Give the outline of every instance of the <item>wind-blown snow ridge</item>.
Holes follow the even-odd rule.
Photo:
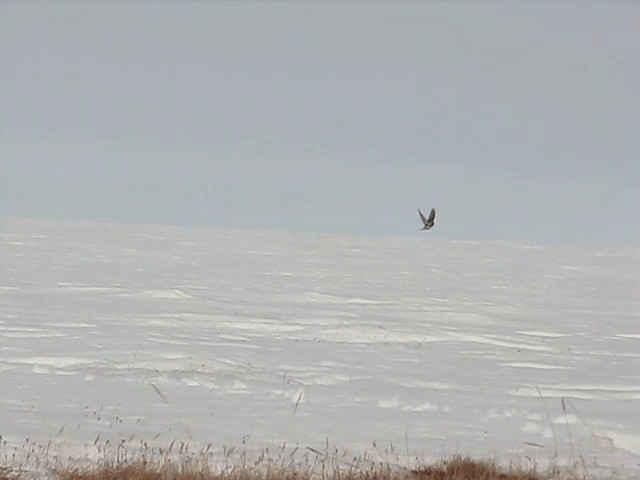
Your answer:
[[[358,238],[43,221],[4,221],[0,233],[0,255],[3,265],[0,293],[0,435],[14,445],[26,437],[91,448],[96,435],[163,441],[184,438],[233,446],[247,434],[256,448],[279,440],[317,447],[329,437],[335,445],[366,449],[373,441],[405,445],[416,455],[442,456],[457,453],[496,457],[510,454],[535,458],[570,457],[572,449],[595,463],[632,469],[640,465],[640,294],[640,249],[610,251],[516,245],[504,243],[450,242],[420,238]]]

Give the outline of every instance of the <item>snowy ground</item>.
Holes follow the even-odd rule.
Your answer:
[[[640,249],[599,250],[437,240],[437,231],[410,238],[368,238],[42,221],[6,220],[0,223],[0,433],[10,445],[49,440],[90,448],[96,438],[184,439],[238,446],[245,435],[256,448],[282,442],[321,449],[327,439],[336,446],[357,449],[390,444],[421,457],[439,457],[457,453],[504,458],[510,455],[544,459],[582,455],[587,462],[640,472]]]

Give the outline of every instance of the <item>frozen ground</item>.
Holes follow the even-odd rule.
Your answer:
[[[640,472],[640,249],[599,250],[437,240],[437,232],[409,238],[368,238],[42,221],[4,220],[0,225],[0,433],[10,446],[54,439],[60,444],[90,449],[96,439],[134,438],[170,442],[173,438],[238,446],[244,437],[256,448],[283,442],[322,449],[326,440],[339,447],[359,449],[392,445],[423,458],[455,454],[544,459],[582,455],[587,462]]]

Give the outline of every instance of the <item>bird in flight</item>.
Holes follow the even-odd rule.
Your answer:
[[[428,218],[424,215],[420,209],[418,209],[418,212],[421,219],[424,225],[422,229],[420,230],[428,230],[432,228],[435,224],[435,219],[436,213],[435,208],[432,208]]]

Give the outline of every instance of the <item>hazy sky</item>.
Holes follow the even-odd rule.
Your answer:
[[[251,229],[306,231],[353,234],[418,235],[417,207],[438,209],[437,227],[424,235],[437,238],[603,246],[640,245],[640,2],[604,2],[320,2],[27,1],[0,1],[0,217],[45,217]]]

